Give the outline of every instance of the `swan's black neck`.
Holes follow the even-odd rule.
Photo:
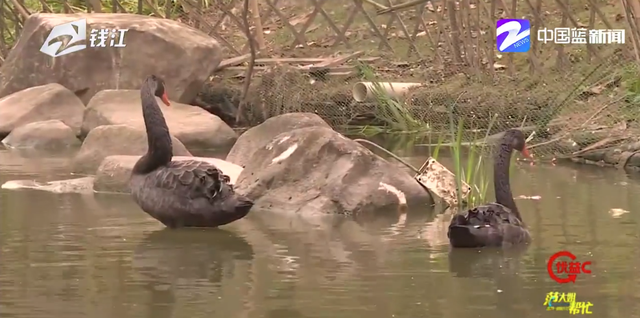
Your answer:
[[[157,83],[151,79],[147,79],[143,84],[141,91],[141,95],[143,116],[147,134],[148,144],[148,150],[146,154],[142,156],[134,168],[134,173],[148,173],[171,162],[172,158],[172,142],[166,122],[162,112],[156,100],[154,93],[157,88]]]
[[[502,142],[499,148],[495,159],[494,168],[494,184],[495,188],[496,202],[510,209],[519,220],[522,221],[522,219],[515,202],[513,196],[510,186],[510,173],[509,169],[511,157],[513,150],[510,144],[506,142]]]

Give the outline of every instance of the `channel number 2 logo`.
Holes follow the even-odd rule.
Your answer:
[[[502,19],[497,21],[496,28],[496,41],[498,50],[505,53],[516,52],[525,52],[529,51],[531,45],[530,34],[531,33],[529,20],[523,19]]]

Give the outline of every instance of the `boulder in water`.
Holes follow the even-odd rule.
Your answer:
[[[91,130],[83,142],[79,152],[74,159],[74,171],[93,174],[104,159],[109,156],[116,155],[129,155],[140,156],[146,153],[148,149],[147,136],[146,131],[126,125],[103,125]],[[172,136],[173,153],[177,156],[193,156],[180,141]]]
[[[168,95],[178,102],[189,103],[193,101],[205,81],[216,68],[222,59],[222,48],[216,40],[207,34],[176,21],[134,14],[96,13],[64,14],[37,13],[29,16],[25,22],[18,41],[14,46],[0,68],[0,97],[31,87],[51,83],[59,83],[73,91],[83,91],[81,98],[85,105],[99,91],[107,89],[138,89],[147,75],[154,74],[164,78],[167,83]],[[104,47],[89,47],[89,40],[86,49],[55,57],[44,54],[39,50],[54,27],[62,24],[76,21],[86,19],[86,33],[91,29],[128,29],[123,40],[125,48],[113,47],[108,44]]]
[[[72,92],[60,85],[56,83],[28,88],[0,99],[0,137],[5,137],[15,128],[34,122],[52,120],[59,120],[71,128],[75,135],[79,134],[85,108],[80,99]]]
[[[250,129],[241,135],[227,156],[226,160],[242,166],[246,165],[251,159],[255,151],[266,146],[270,142],[279,134],[301,128],[308,127],[320,127],[331,128],[322,118],[315,114],[311,113],[289,113],[270,118],[261,124]]]
[[[388,162],[356,142],[349,139],[329,128],[320,125],[297,129],[277,135],[271,142],[255,151],[248,160],[236,184],[236,190],[254,200],[257,207],[310,216],[335,214],[365,216],[375,212],[398,213],[398,209],[417,207],[434,203],[430,194],[405,171]],[[260,129],[259,125],[251,129]]]
[[[189,149],[209,149],[228,150],[238,138],[236,132],[219,118],[198,107],[172,102],[170,106],[161,108],[171,134],[183,143]],[[106,90],[100,92],[93,97],[85,110],[82,128],[82,135],[86,136],[92,129],[102,125],[114,125],[125,124],[145,132],[140,95],[140,90]]]
[[[94,190],[100,192],[131,193],[128,185],[133,167],[141,156],[131,156],[117,155],[107,157],[103,160],[98,169],[95,183],[94,184]],[[205,161],[213,164],[225,174],[230,177],[231,183],[235,183],[242,170],[242,167],[218,158],[195,157],[175,156],[172,160],[196,160]]]
[[[2,142],[5,146],[13,148],[27,148],[53,150],[63,149],[80,145],[80,142],[71,128],[59,120],[50,120],[46,121],[34,122],[15,128]]]

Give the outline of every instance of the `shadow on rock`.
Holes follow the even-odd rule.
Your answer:
[[[231,232],[218,229],[192,229],[176,230],[164,229],[153,232],[144,238],[135,251],[133,265],[142,275],[155,281],[159,281],[171,284],[179,280],[188,280],[192,282],[204,280],[214,284],[222,281],[224,272],[233,271],[234,261],[239,260],[253,260],[253,250],[251,245],[243,238]]]
[[[466,277],[493,278],[502,274],[515,275],[519,272],[520,262],[522,257],[528,249],[528,243],[523,245],[513,246],[509,248],[490,248],[474,249],[452,248],[449,253],[449,271],[457,277]]]

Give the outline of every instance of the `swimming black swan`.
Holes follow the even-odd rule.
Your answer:
[[[182,161],[172,161],[172,142],[166,122],[155,97],[160,97],[167,106],[171,105],[165,91],[164,80],[152,74],[144,82],[141,89],[142,110],[148,139],[148,151],[137,162],[133,168],[130,181],[130,186],[133,198],[140,208],[169,228],[188,227],[216,227],[230,223],[246,216],[253,205],[252,201],[245,197],[235,193],[229,177],[212,164],[205,162],[192,160]]]
[[[531,236],[527,230],[513,198],[509,181],[509,165],[513,149],[520,151],[525,157],[530,157],[526,147],[523,133],[516,129],[510,129],[505,132],[500,142],[494,162],[494,180],[496,203],[490,203],[470,209],[463,214],[459,214],[453,217],[447,234],[452,247],[480,247],[491,246],[498,247],[529,242]]]

